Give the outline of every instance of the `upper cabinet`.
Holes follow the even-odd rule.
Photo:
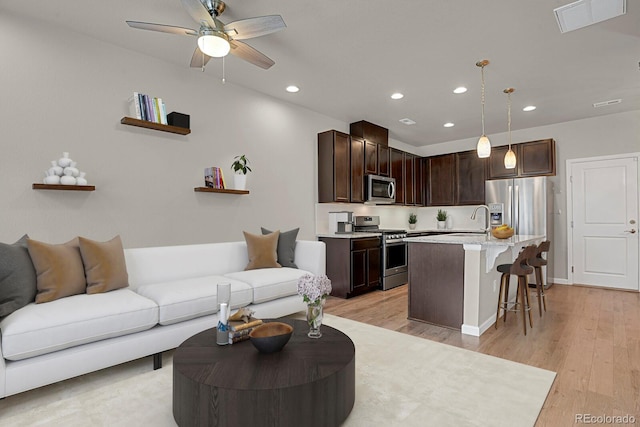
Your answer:
[[[394,148],[390,148],[390,154],[391,172],[390,176],[396,180],[396,204],[400,205],[405,204],[405,152]]]
[[[555,142],[553,138],[516,144],[512,144],[512,150],[515,152],[517,161],[515,169],[506,169],[504,166],[504,156],[508,150],[508,146],[493,147],[488,164],[488,175],[487,179],[494,179],[537,176],[554,176],[556,173],[556,165]]]
[[[416,161],[416,156],[409,153],[404,153],[404,161],[405,165],[404,170],[404,190],[405,195],[404,199],[406,205],[416,205],[415,189],[416,175],[415,173],[416,169],[415,165]]]
[[[428,174],[426,178],[429,205],[434,206],[450,206],[455,204],[455,154],[448,154],[444,155],[434,156],[428,158]]]
[[[350,198],[350,202],[355,203],[362,203],[365,201],[364,196],[364,181],[366,157],[366,145],[364,140],[353,136],[350,137],[351,151],[351,164],[350,168],[351,174],[350,180],[351,184]]]
[[[318,194],[319,202],[350,202],[351,184],[351,141],[349,135],[333,130],[318,133]]]
[[[378,144],[372,141],[364,140],[364,170],[365,174],[370,174],[379,175],[378,149]],[[356,138],[353,135],[352,138]]]
[[[388,146],[388,137],[389,133],[387,129],[372,123],[362,120],[363,121],[355,122],[350,124],[350,134],[358,137],[368,142],[372,142],[381,145]]]
[[[477,157],[477,151],[468,151],[455,153],[456,184],[455,205],[473,205],[485,203],[485,197],[486,159]]]
[[[378,171],[378,175],[389,177],[390,175],[390,148],[387,146],[378,144],[377,147]]]

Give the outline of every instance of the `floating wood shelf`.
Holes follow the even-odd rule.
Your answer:
[[[247,190],[223,189],[220,189],[205,187],[195,187],[194,190],[196,192],[203,192],[220,193],[237,194],[241,194],[241,195],[251,193]]]
[[[32,189],[37,190],[57,190],[80,191],[95,191],[95,186],[91,185],[72,185],[48,184],[44,184],[32,183]]]
[[[162,124],[144,120],[141,120],[129,117],[124,117],[121,119],[121,123],[127,125],[141,127],[161,131],[173,133],[182,135],[186,135],[191,133],[190,129],[169,125]]]

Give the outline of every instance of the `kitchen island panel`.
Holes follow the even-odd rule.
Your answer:
[[[408,308],[409,318],[437,325],[460,329],[463,323],[464,295],[464,266],[465,252],[462,245],[409,243],[408,247],[409,255],[409,295]]]

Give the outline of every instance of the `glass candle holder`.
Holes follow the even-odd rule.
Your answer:
[[[225,345],[229,343],[228,326],[228,321],[230,314],[230,307],[231,287],[230,283],[219,283],[217,286],[218,314],[219,321],[218,319],[216,340],[218,345]]]

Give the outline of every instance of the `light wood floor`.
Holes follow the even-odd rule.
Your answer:
[[[524,336],[520,317],[510,313],[506,323],[500,321],[497,331],[493,326],[480,337],[464,336],[458,331],[413,321],[407,319],[407,285],[384,292],[377,291],[347,300],[329,297],[324,312],[369,324],[557,372],[557,376],[537,421],[537,426],[563,426],[576,424],[576,414],[589,414],[593,416],[634,416],[636,425],[640,425],[640,293],[573,286],[555,285],[546,290],[547,312],[540,318],[537,311],[537,300],[532,291],[533,328]]]

